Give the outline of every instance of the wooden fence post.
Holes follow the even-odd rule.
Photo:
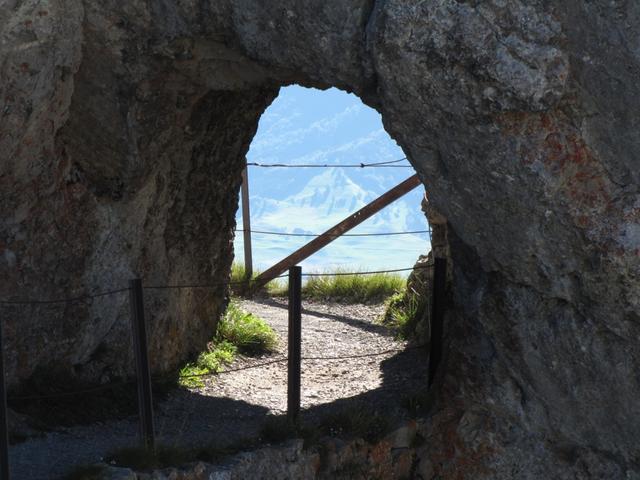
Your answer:
[[[243,231],[244,256],[245,272],[245,279],[250,280],[253,274],[252,257],[252,245],[250,215],[250,206],[249,193],[248,174],[247,167],[244,168],[242,175],[242,185],[241,189],[242,193],[242,209]]]
[[[0,480],[10,480],[9,449],[8,420],[7,409],[7,401],[5,377],[4,356],[3,329],[3,320],[0,315]]]
[[[144,305],[142,283],[140,279],[134,279],[129,281],[130,291],[130,298],[132,317],[132,328],[134,349],[136,361],[136,375],[137,379],[138,401],[141,432],[141,440],[144,448],[151,449],[155,449],[155,443],[152,394],[150,371],[148,357],[147,337],[144,313]]]
[[[288,368],[287,413],[288,420],[293,424],[297,424],[299,420],[301,397],[301,266],[292,266],[289,271],[289,294],[288,317]]]
[[[435,258],[434,265],[433,288],[430,336],[430,350],[428,380],[428,385],[431,386],[434,380],[439,365],[441,361],[443,350],[443,328],[446,282],[447,259],[443,258]]]

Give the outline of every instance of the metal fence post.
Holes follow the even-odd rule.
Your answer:
[[[141,425],[141,439],[144,447],[150,449],[155,448],[151,378],[148,357],[147,338],[144,314],[144,307],[142,283],[140,279],[134,279],[129,281],[130,293],[130,298],[132,317],[132,329],[135,355],[139,413]]]
[[[3,320],[0,315],[0,480],[10,480],[9,451],[8,418],[7,411],[7,401],[5,377],[4,354],[3,331]]]
[[[434,380],[437,369],[441,361],[443,350],[443,324],[445,299],[447,260],[444,258],[435,258],[434,265],[433,290],[431,317],[430,340],[429,373],[428,371],[428,385],[431,386]]]
[[[289,422],[297,424],[299,420],[301,397],[301,266],[294,266],[289,269],[289,294],[288,317],[288,380],[287,415]]]

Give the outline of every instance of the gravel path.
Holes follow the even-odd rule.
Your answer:
[[[382,306],[326,304],[315,302],[304,302],[302,325],[302,353],[303,359],[302,372],[302,397],[303,417],[307,419],[321,416],[354,401],[365,402],[370,406],[388,411],[397,404],[401,393],[418,389],[424,384],[427,365],[422,348],[398,352],[407,346],[395,340],[384,327],[374,324],[383,310]],[[184,446],[216,444],[222,447],[246,438],[257,437],[266,415],[284,413],[286,409],[286,361],[281,361],[205,379],[204,387],[190,391],[175,390],[156,409],[156,428],[160,438],[159,443]],[[136,444],[138,426],[136,417],[123,420],[62,429],[11,447],[12,478],[28,480],[59,479],[71,466],[98,462],[108,451]],[[271,356],[259,358],[239,358],[230,369],[236,369],[284,359],[287,351],[287,300],[266,299],[257,301],[242,301],[243,308],[264,318],[275,330],[279,337],[278,351]],[[346,359],[320,360],[315,357],[346,357],[354,357]]]

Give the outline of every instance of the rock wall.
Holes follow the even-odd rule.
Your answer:
[[[285,479],[308,480],[378,480],[415,478],[430,479],[433,474],[433,468],[426,456],[427,449],[421,442],[425,425],[412,420],[398,427],[381,440],[369,442],[359,438],[343,439],[331,437],[320,438],[314,445],[306,445],[304,440],[296,439],[236,454],[215,465],[203,462],[195,462],[190,465],[147,472],[137,472],[131,469],[101,465],[103,471],[95,477],[105,480],[197,480],[206,479],[243,480],[247,479],[258,480]]]
[[[231,235],[241,163],[259,116],[281,85],[336,86],[355,93],[381,112],[386,128],[402,146],[428,188],[431,203],[449,221],[447,237],[453,262],[453,303],[447,319],[447,350],[435,389],[429,442],[434,474],[444,478],[630,478],[639,475],[640,393],[639,365],[640,177],[640,99],[637,80],[640,70],[640,5],[632,1],[510,0],[484,2],[377,0],[295,2],[138,0],[122,5],[118,2],[8,0],[0,8],[0,248],[1,297],[73,295],[90,286],[117,287],[137,273],[150,283],[220,280],[231,262]],[[31,376],[39,367],[55,365],[95,378],[125,369],[126,299],[63,308],[57,315],[36,307],[3,309],[8,338],[9,374],[14,383]],[[205,340],[225,292],[184,292],[153,301],[152,346],[155,368],[167,367]]]

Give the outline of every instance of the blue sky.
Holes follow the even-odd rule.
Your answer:
[[[294,86],[281,89],[279,96],[261,117],[257,134],[253,140],[247,158],[249,162],[267,163],[340,165],[378,162],[403,158],[404,153],[385,131],[378,113],[363,104],[356,96],[334,89],[324,91]],[[326,168],[262,168],[249,166],[250,201],[252,229],[292,233],[321,233],[414,173],[412,168],[368,168],[362,169]],[[418,255],[427,253],[430,248],[427,234],[388,237],[341,237],[302,263],[303,270],[308,272],[330,270],[338,267],[346,269],[385,269],[412,267]],[[426,220],[420,209],[420,203],[425,190],[419,187],[348,233],[371,233],[422,230],[427,228]],[[309,241],[312,238],[270,236],[255,233],[252,237],[254,268],[264,270]],[[242,234],[237,233],[235,242],[236,260],[242,264],[243,251]],[[240,208],[237,215],[239,229],[242,221]]]

